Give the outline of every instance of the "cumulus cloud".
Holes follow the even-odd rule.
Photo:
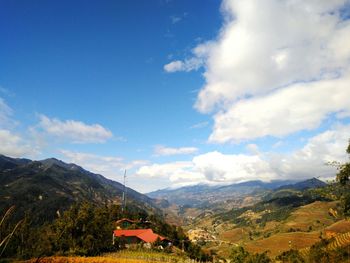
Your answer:
[[[262,180],[268,181],[276,178],[276,174],[273,173],[269,167],[269,164],[258,156],[248,155],[228,155],[215,151],[193,157],[192,161],[184,162],[176,162],[161,164],[154,164],[140,167],[136,173],[137,176],[160,177],[165,177],[169,179],[173,186],[182,186],[201,183],[214,184],[232,183],[257,179],[257,177]]]
[[[296,151],[289,155],[277,154],[269,154],[268,156],[270,165],[274,171],[284,177],[298,179],[317,177],[319,176],[324,179],[334,178],[336,172],[335,167],[326,164],[333,161],[344,162],[349,160],[345,150],[348,144],[350,129],[350,125],[337,124],[331,129],[317,135],[316,135],[308,140],[304,147]]]
[[[36,149],[27,143],[21,136],[14,133],[8,130],[4,129],[0,129],[0,154],[13,157],[19,157],[28,156],[28,157],[36,155],[38,153]]]
[[[311,130],[318,127],[331,113],[336,113],[338,118],[350,117],[350,91],[349,87],[350,79],[350,73],[341,78],[304,83],[295,84],[264,96],[241,100],[231,106],[225,111],[217,113],[214,117],[215,122],[213,131],[208,141],[222,143],[230,141],[235,141],[248,140],[269,135],[280,137],[301,130]]]
[[[279,179],[307,179],[313,177],[320,177],[323,179],[334,178],[336,172],[335,168],[326,164],[332,161],[345,161],[347,157],[345,151],[349,137],[350,125],[346,125],[338,124],[331,129],[315,136],[309,139],[302,148],[289,154],[285,154],[265,152],[260,152],[257,145],[251,144],[247,146],[252,154],[224,154],[217,151],[210,152],[196,156],[190,161],[179,161],[170,163],[145,165],[141,167],[137,170],[136,175],[153,178],[167,178],[175,187],[179,186],[190,185],[201,183],[214,184],[227,184],[253,180],[269,181]]]
[[[155,164],[143,166],[138,169],[135,174],[140,177],[160,178],[165,177],[171,182],[172,186],[182,186],[200,183],[201,182],[206,182],[205,176],[197,171],[196,170],[192,162],[173,162],[171,163],[159,164]]]
[[[114,179],[119,175],[126,170],[133,169],[141,166],[147,164],[147,161],[143,160],[134,160],[129,162],[125,161],[122,157],[114,156],[103,156],[95,154],[82,152],[77,152],[66,150],[61,150],[60,153],[62,154],[63,158],[66,162],[75,163],[92,172],[100,174],[107,176],[112,179]]]
[[[185,147],[173,148],[160,145],[156,145],[154,149],[154,153],[155,155],[164,156],[175,155],[179,155],[192,154],[198,151],[198,148],[194,147]]]
[[[44,115],[40,115],[40,121],[38,125],[44,132],[52,136],[63,139],[68,139],[75,143],[102,143],[113,137],[113,135],[111,131],[98,124],[89,125],[82,122],[81,121],[71,120],[62,121],[56,118],[51,119]]]
[[[13,115],[13,110],[6,104],[5,100],[0,97],[0,127],[6,127],[12,124],[13,124],[14,121],[11,118],[12,113]]]
[[[169,73],[171,73],[179,71],[184,71],[188,72],[190,71],[199,69],[202,65],[203,63],[202,59],[195,58],[192,58],[182,61],[179,60],[173,61],[169,63],[164,66],[164,70]]]
[[[204,73],[205,83],[198,95],[194,108],[203,113],[214,113],[214,128],[209,140],[213,142],[225,143],[225,142],[247,140],[268,135],[283,136],[299,130],[316,128],[331,114],[339,112],[338,117],[348,116],[350,91],[345,84],[349,83],[350,39],[350,20],[344,20],[341,11],[345,4],[349,4],[349,0],[324,0],[300,1],[288,0],[284,1],[274,0],[263,1],[255,0],[223,0],[222,7],[224,22],[217,39],[199,45],[193,49],[193,58],[171,62],[164,67],[167,72],[188,71],[192,69],[186,66],[189,59],[196,59],[204,65]],[[333,88],[330,101],[327,97],[331,93]],[[281,129],[277,130],[278,125]]]

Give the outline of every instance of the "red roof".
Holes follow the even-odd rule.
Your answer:
[[[114,230],[114,236],[119,237],[125,236],[126,237],[130,237],[132,236],[137,237],[143,241],[147,243],[151,243],[155,242],[159,237],[160,240],[164,240],[165,238],[153,232],[152,229],[136,229],[134,230]]]

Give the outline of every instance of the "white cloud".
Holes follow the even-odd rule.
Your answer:
[[[208,121],[204,121],[204,122],[197,123],[191,126],[190,129],[199,129],[207,127],[209,124],[209,122]]]
[[[137,176],[156,177],[167,177],[174,187],[202,183],[212,184],[233,183],[257,179],[268,181],[276,178],[276,174],[273,173],[269,167],[269,164],[258,156],[248,155],[226,155],[216,151],[196,156],[190,162],[176,162],[161,164],[154,164],[140,167],[136,173]]]
[[[178,23],[188,16],[188,13],[186,12],[182,13],[184,14],[178,15],[174,15],[170,16],[171,23],[173,24],[173,25]]]
[[[342,34],[348,35],[350,31],[349,21],[341,21],[338,11],[346,1],[283,1],[271,0],[267,1],[251,0],[236,1],[230,0],[223,2],[224,13],[228,18],[215,44],[211,44],[206,63],[206,70],[205,74],[206,84],[200,93],[196,104],[198,109],[204,112],[211,110],[214,106],[223,102],[233,102],[246,96],[259,95],[288,85],[295,82],[311,81],[341,73],[341,70],[348,67],[350,43],[345,42],[350,39]],[[338,49],[340,40],[342,44],[341,53]]]
[[[13,113],[13,109],[9,106],[7,104],[4,99],[0,98],[0,154],[1,154],[13,157],[31,157],[36,156],[39,152],[38,147],[28,141],[28,140],[24,139],[22,135],[13,131],[13,128],[17,126],[18,122],[12,118]]]
[[[211,182],[219,183],[238,182],[246,181],[258,179],[265,181],[269,181],[278,177],[271,169],[268,162],[264,160],[258,155],[250,155],[238,154],[234,155],[224,154],[216,151],[214,152],[210,152],[206,154],[200,155],[194,158],[193,162],[197,168],[201,173],[205,175],[206,179]]]
[[[15,121],[11,120],[11,115],[13,114],[13,110],[8,106],[4,100],[0,97],[0,128],[3,127],[3,128],[8,126],[14,123],[14,122]]]
[[[295,84],[262,97],[257,97],[241,100],[224,111],[217,113],[214,117],[215,122],[213,131],[208,141],[222,143],[230,141],[235,141],[248,140],[269,135],[280,137],[301,130],[311,130],[318,127],[331,113],[338,113],[337,116],[342,118],[350,116],[350,73],[342,78],[312,82]]]
[[[192,58],[182,61],[179,60],[173,61],[169,63],[164,66],[164,70],[169,73],[171,73],[179,71],[185,71],[189,72],[190,71],[199,69],[202,65],[203,63],[202,59],[195,58]]]
[[[192,154],[198,151],[198,148],[194,147],[185,147],[173,148],[160,145],[156,145],[154,149],[154,154],[157,155],[164,156],[175,155],[179,155]]]
[[[165,70],[169,72],[193,70],[186,66],[188,60],[195,59],[204,65],[205,84],[199,93],[195,106],[198,111],[205,113],[214,112],[215,127],[209,139],[214,142],[242,141],[269,135],[281,136],[305,129],[314,129],[332,113],[346,112],[337,116],[349,116],[349,90],[345,83],[349,83],[350,59],[350,21],[341,19],[340,10],[349,0],[314,0],[310,1],[294,0],[281,1],[277,0],[223,0],[222,10],[225,21],[216,40],[198,45],[193,51],[193,57],[189,59],[174,61],[165,66]]]
[[[45,132],[50,135],[55,137],[72,140],[73,143],[102,143],[109,139],[113,137],[113,135],[111,131],[98,124],[94,124],[90,125],[84,123],[80,121],[70,120],[62,121],[56,118],[51,119],[44,115],[40,115],[40,121],[38,126]]]
[[[252,154],[256,154],[256,155],[260,153],[258,145],[254,144],[248,144],[246,147],[247,151],[251,153]]]
[[[136,172],[136,176],[140,177],[161,178],[166,178],[170,181],[172,186],[182,186],[199,183],[205,181],[205,176],[197,171],[195,169],[192,162],[171,162],[173,163],[159,164],[155,164],[143,166],[139,168]]]
[[[348,160],[347,155],[345,150],[348,144],[348,141],[350,137],[350,125],[344,125],[338,124],[331,129],[317,135],[309,139],[303,148],[289,155],[275,154],[270,154],[269,157],[271,166],[274,171],[284,177],[298,179],[314,177],[320,177],[325,179],[330,178],[335,178],[336,168],[326,164],[333,161],[343,162]]]
[[[184,17],[180,16],[172,15],[174,16],[170,16],[171,23],[174,24],[179,23],[183,18]]]
[[[29,157],[34,156],[38,153],[37,149],[36,149],[30,145],[19,135],[15,134],[8,130],[2,129],[0,129],[0,154],[13,157],[21,157],[25,156]]]
[[[247,146],[248,149],[252,150],[252,154],[224,154],[217,151],[207,153],[196,156],[190,161],[180,161],[168,163],[146,165],[139,168],[136,173],[137,176],[144,177],[168,179],[174,187],[201,183],[214,184],[224,184],[235,183],[252,180],[257,180],[268,181],[278,179],[282,180],[285,179],[307,179],[313,177],[320,177],[324,179],[334,178],[336,172],[335,168],[325,164],[331,161],[343,161],[347,160],[347,156],[345,152],[350,135],[350,125],[344,125],[338,124],[331,129],[315,136],[306,141],[305,146],[298,150],[289,154],[279,154],[259,151],[257,145],[252,144]]]
[[[117,176],[123,173],[125,169],[130,170],[147,164],[147,161],[143,160],[136,160],[128,162],[121,157],[115,156],[103,156],[95,154],[81,152],[77,152],[66,150],[62,150],[59,152],[63,155],[63,159],[67,162],[75,163],[81,166],[85,169],[92,172],[104,175],[112,179],[116,179]]]

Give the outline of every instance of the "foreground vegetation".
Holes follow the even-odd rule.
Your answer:
[[[178,255],[161,252],[152,250],[139,249],[137,250],[124,250],[117,252],[107,253],[97,257],[78,257],[76,256],[64,257],[60,256],[40,258],[40,262],[45,263],[67,263],[65,262],[74,263],[95,262],[98,263],[112,263],[116,262],[121,263],[133,263],[160,262],[158,263],[164,262],[168,263],[180,262],[189,263],[194,261],[184,255]],[[23,263],[34,263],[38,259],[30,259],[32,260],[23,261]]]
[[[191,243],[181,228],[167,224],[160,216],[154,215],[150,215],[136,207],[130,209],[124,213],[120,213],[120,207],[116,205],[107,205],[103,207],[97,206],[90,203],[82,203],[74,205],[62,215],[52,222],[48,222],[41,226],[33,225],[31,219],[31,215],[26,215],[24,219],[13,234],[4,251],[3,257],[24,259],[58,255],[63,256],[95,256],[103,253],[115,251],[121,249],[118,243],[112,245],[112,233],[115,227],[114,222],[123,217],[140,220],[138,228],[149,227],[155,232],[172,240],[174,245],[183,248],[188,257],[200,260],[210,260],[210,257],[203,252],[200,247]],[[4,220],[1,235],[8,236],[17,223],[10,220]]]
[[[251,263],[286,262],[303,263],[350,262],[350,232],[336,233],[332,238],[324,236],[323,230],[328,226],[339,220],[350,216],[350,163],[337,164],[339,170],[335,182],[325,187],[302,191],[283,189],[272,193],[262,201],[252,206],[235,209],[229,212],[214,216],[215,228],[220,222],[228,222],[235,226],[231,231],[226,233],[226,238],[230,239],[230,234],[235,235],[240,234],[236,244],[228,242],[225,243],[230,252],[226,257],[218,255],[217,250],[207,247],[208,254],[204,253],[199,245],[193,244],[188,238],[182,228],[167,224],[160,215],[147,213],[138,206],[130,206],[126,212],[122,213],[119,206],[110,204],[99,205],[88,202],[75,203],[61,215],[59,212],[56,219],[39,225],[37,215],[27,212],[21,220],[10,220],[15,207],[9,208],[0,221],[0,257],[21,260],[27,262],[185,262],[194,259],[200,261],[224,260],[228,259],[232,262]],[[138,220],[137,228],[151,228],[155,232],[172,240],[176,248],[165,250],[161,249],[155,244],[151,250],[123,250],[119,243],[112,245],[111,235],[114,228],[114,221],[124,217]],[[346,152],[350,155],[350,142]],[[342,224],[349,221],[343,220]]]

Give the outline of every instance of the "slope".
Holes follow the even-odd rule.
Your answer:
[[[22,217],[26,212],[32,215],[37,219],[39,223],[51,220],[72,204],[76,202],[88,201],[97,204],[105,204],[113,202],[120,203],[123,189],[123,185],[117,182],[108,179],[100,175],[92,173],[75,164],[68,164],[53,158],[40,161],[33,161],[25,159],[15,159],[4,156],[0,156],[0,211],[3,211],[12,205],[16,205],[16,218]],[[129,203],[154,212],[159,211],[152,199],[130,188],[127,188]]]

